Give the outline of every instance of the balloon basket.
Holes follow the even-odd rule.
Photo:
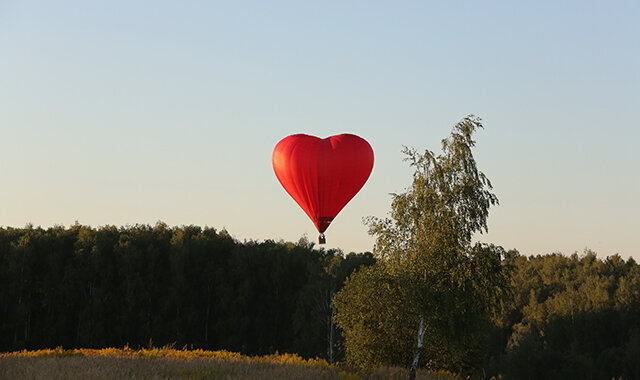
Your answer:
[[[320,244],[324,244],[326,243],[326,239],[324,234],[320,234],[318,239],[319,243]]]

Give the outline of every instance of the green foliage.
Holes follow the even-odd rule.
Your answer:
[[[364,268],[353,274],[347,281],[341,292],[336,296],[335,305],[337,310],[336,321],[343,331],[345,339],[346,357],[350,365],[357,368],[371,368],[396,365],[407,366],[410,361],[410,354],[413,350],[414,346],[415,327],[418,322],[416,313],[408,312],[413,305],[407,302],[406,289],[397,277],[384,270],[378,264],[372,267]]]
[[[482,244],[471,245],[473,233],[485,231],[489,207],[497,203],[497,198],[491,191],[491,184],[484,174],[477,169],[471,150],[475,143],[472,138],[474,131],[482,126],[479,119],[469,115],[455,126],[450,137],[442,142],[443,153],[437,156],[428,150],[421,154],[412,149],[403,149],[414,171],[412,187],[402,194],[393,194],[390,219],[368,218],[370,233],[376,237],[374,252],[380,259],[374,267],[355,274],[336,298],[337,322],[345,332],[347,359],[353,366],[369,368],[384,364],[407,365],[413,358],[419,321],[423,318],[426,326],[423,364],[430,368],[469,372],[477,368],[481,360],[490,316],[508,287],[507,274],[501,263],[501,256],[506,254],[501,247]]]
[[[640,268],[632,259],[625,262],[617,254],[600,261],[593,252],[587,250],[583,256],[573,255],[569,257],[558,254],[531,257],[513,256],[510,260],[514,270],[512,278],[514,297],[496,321],[498,327],[493,333],[495,341],[500,341],[492,353],[492,373],[502,372],[509,379],[619,378],[640,378],[640,366],[637,361],[640,356]]]
[[[329,255],[323,256],[320,261],[308,263],[312,266],[308,271],[312,274],[305,285],[299,291],[298,306],[293,316],[294,352],[307,357],[315,356],[320,352],[327,352],[330,338],[328,334],[333,334],[333,358],[342,357],[342,349],[341,338],[332,322],[331,318],[333,313],[332,306],[333,297],[342,287],[347,277],[358,267],[372,265],[375,261],[371,253],[358,254],[352,253],[344,256],[338,251],[328,250]]]
[[[474,276],[441,273],[440,280],[430,280],[435,289],[449,289],[438,297],[435,291],[416,292],[409,282],[416,277],[405,276],[392,261],[375,264],[371,254],[342,254],[338,251],[315,250],[310,242],[237,242],[225,231],[190,226],[169,228],[161,224],[155,226],[103,227],[97,229],[78,225],[67,228],[0,228],[0,351],[63,346],[67,348],[125,346],[146,347],[151,344],[212,349],[228,349],[249,354],[296,352],[305,357],[326,357],[330,294],[337,291],[336,308],[351,311],[336,315],[349,343],[344,346],[354,366],[408,364],[415,348],[418,319],[423,309],[412,297],[417,294],[433,298],[432,330],[427,331],[423,365],[458,372],[481,363],[488,377],[509,379],[640,378],[640,266],[632,259],[624,260],[616,255],[601,260],[591,251],[566,257],[560,254],[526,257],[488,245],[472,245],[467,258],[448,268]],[[484,300],[500,296],[489,280],[499,267],[510,274],[511,295],[487,315]],[[484,336],[489,335],[489,352],[483,356]],[[446,311],[450,317],[437,318],[436,311]],[[348,276],[343,292],[339,291]]]
[[[154,226],[140,225],[119,228],[107,226],[96,229],[79,225],[68,228],[0,228],[0,351],[62,346],[66,348],[134,347],[171,344],[210,349],[227,349],[251,355],[295,351],[307,357],[325,357],[327,350],[325,321],[331,318],[331,309],[315,306],[331,304],[330,295],[340,289],[347,275],[357,267],[375,261],[371,255],[312,249],[314,245],[303,239],[298,244],[272,241],[242,243],[235,240],[225,231],[189,226],[170,228],[161,222]]]

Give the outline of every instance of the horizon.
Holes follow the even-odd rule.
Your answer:
[[[320,244],[315,240],[310,238],[306,233],[296,240],[275,239],[271,238],[257,239],[247,238],[241,239],[225,228],[218,228],[206,225],[202,226],[193,224],[171,225],[159,220],[154,223],[140,223],[121,225],[106,224],[97,226],[81,224],[76,221],[71,225],[56,224],[49,226],[34,225],[29,222],[22,227],[0,225],[1,229],[41,229],[45,231],[50,229],[61,228],[68,230],[77,226],[97,230],[104,228],[114,227],[118,229],[130,229],[138,227],[145,227],[154,228],[161,225],[170,230],[191,227],[195,227],[202,230],[213,229],[216,234],[225,233],[236,242],[240,244],[245,244],[253,242],[260,244],[270,241],[280,244],[298,244],[306,239],[306,243],[312,243],[312,250],[319,250],[332,251],[343,256],[352,253],[360,254],[367,253],[371,253],[375,255],[373,250],[357,251],[346,251],[339,247],[326,247],[326,244]],[[538,256],[552,255],[559,254],[566,257],[570,257],[576,255],[581,258],[588,254],[595,254],[598,259],[605,260],[610,257],[618,255],[627,262],[630,259],[634,259],[633,256],[624,257],[618,253],[604,256],[586,246],[582,251],[566,252],[555,251],[530,255],[525,254],[514,248],[520,255],[532,258]],[[477,242],[492,244],[492,243],[479,240]],[[510,251],[508,248],[504,251]]]

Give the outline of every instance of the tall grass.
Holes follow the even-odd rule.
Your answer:
[[[367,374],[357,374],[346,372],[338,366],[329,364],[321,359],[304,359],[294,354],[279,354],[260,357],[250,357],[227,351],[179,350],[168,348],[158,348],[134,350],[129,348],[83,349],[65,350],[58,348],[42,350],[0,353],[0,379],[27,379],[31,380],[48,379],[54,380],[107,379],[161,380],[168,379],[237,379],[241,380],[266,379],[319,379],[358,380],[407,379],[407,370],[395,368],[382,368]],[[424,380],[458,380],[457,376],[446,373],[435,374],[423,371],[418,373],[418,378]]]

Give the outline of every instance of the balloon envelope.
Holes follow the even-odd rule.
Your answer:
[[[373,168],[374,157],[372,147],[363,139],[353,134],[342,134],[323,139],[303,134],[297,134],[286,137],[277,144],[273,152],[272,161],[275,173],[282,186],[306,213],[321,234],[326,230],[331,222],[344,207],[358,192],[366,182]]]

